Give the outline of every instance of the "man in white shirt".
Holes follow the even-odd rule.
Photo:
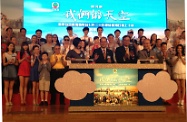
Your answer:
[[[140,39],[143,35],[144,33],[144,29],[140,28],[138,31],[138,38],[136,38],[137,42],[138,44],[140,40]]]
[[[162,40],[162,42],[166,42],[167,44],[167,49],[171,48],[173,44],[173,38],[172,40],[170,36],[171,32],[170,34],[170,29],[165,29],[164,33],[165,35],[165,36]]]
[[[86,44],[87,42],[89,46],[93,44],[93,39],[92,38],[88,36],[89,30],[89,28],[88,27],[84,27],[83,30],[84,36],[80,38],[82,39],[80,40],[85,40],[86,42]]]
[[[69,26],[66,28],[69,36],[70,40],[73,40],[76,36],[77,38],[77,35],[73,33],[73,29],[72,26]]]
[[[121,41],[120,37],[121,31],[118,29],[114,31],[115,38],[114,39],[116,43],[117,44],[119,45],[117,46],[121,46]]]
[[[97,29],[99,39],[101,39],[103,36],[102,32],[103,34],[103,27],[99,26]]]

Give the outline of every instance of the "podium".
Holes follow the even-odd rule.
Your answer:
[[[94,82],[94,70],[97,69],[101,69],[105,70],[110,69],[126,69],[127,71],[133,69],[137,70],[138,75],[137,73],[138,78],[137,82],[142,79],[145,74],[148,73],[152,73],[156,75],[158,72],[163,70],[164,66],[163,64],[87,64],[77,63],[73,63],[69,65],[69,70],[75,70],[79,72],[80,73],[86,73],[90,76],[92,81]],[[94,106],[94,93],[90,94],[87,94],[86,97],[81,100],[70,100],[70,106]],[[163,104],[163,103],[161,98],[154,102],[150,102],[144,99],[142,93],[138,92],[138,101],[137,105],[140,106],[158,106]],[[104,81],[103,82],[104,84]]]

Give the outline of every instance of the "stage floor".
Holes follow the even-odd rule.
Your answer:
[[[154,112],[68,112],[68,106],[53,105],[51,106],[44,107],[28,105],[29,106],[3,106],[3,122],[186,122],[186,106],[182,107],[181,107],[174,105],[168,106],[164,106],[166,111]]]

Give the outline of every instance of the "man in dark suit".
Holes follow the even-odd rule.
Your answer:
[[[169,61],[169,57],[167,53],[167,43],[166,42],[162,42],[161,44],[161,48],[160,52],[156,53],[156,54],[158,58],[158,63],[163,63],[164,59],[167,63]]]
[[[97,49],[94,50],[92,57],[94,59],[95,63],[114,63],[113,54],[113,52],[105,47],[107,47],[107,38],[105,37],[101,37],[100,42],[101,47]]]
[[[138,55],[139,59],[158,59],[156,53],[152,50],[151,49],[150,40],[148,39],[144,40],[143,43],[144,49],[140,51],[139,51]]]
[[[124,36],[123,36],[122,40],[123,46],[118,47],[116,50],[115,54],[117,63],[136,63],[137,61],[136,48],[134,46],[130,46],[130,40],[131,40],[130,36],[126,35]]]

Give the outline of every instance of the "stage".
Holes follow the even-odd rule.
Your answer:
[[[45,107],[35,106],[30,105],[24,106],[14,105],[16,106],[3,106],[3,122],[34,122],[54,122],[58,121],[65,122],[185,122],[186,120],[186,113],[185,106],[183,107],[179,107],[175,105],[167,106],[161,106],[164,107],[166,111],[154,112],[145,112],[147,111],[141,112],[68,112],[68,105],[64,106],[54,105]]]
[[[104,106],[94,105],[94,97],[93,93],[91,94],[87,94],[85,98],[81,100],[71,100],[65,99],[65,105],[59,105],[59,102],[56,102],[56,105],[50,105],[50,101],[48,106],[32,106],[32,94],[27,94],[27,106],[20,106],[20,94],[14,94],[12,99],[14,106],[5,106],[5,100],[3,94],[3,121],[6,122],[47,122],[63,121],[64,122],[186,122],[186,106],[177,106],[178,96],[177,98],[177,93],[174,93],[172,98],[168,102],[172,105],[168,106],[163,105],[163,100],[159,98],[156,102],[149,102],[145,100],[141,94],[138,94],[138,105],[124,105],[124,103],[119,105],[102,105]],[[148,72],[152,72],[155,74],[161,70],[162,66],[158,65],[128,65],[115,65],[114,69],[118,69],[118,71],[123,68],[127,68],[138,69],[138,81]],[[71,65],[70,71],[77,69],[79,67],[78,71],[81,73],[86,73],[90,75],[92,81],[94,81],[93,76],[94,73],[93,68],[97,67],[102,68],[106,68],[106,69],[114,67],[114,65],[101,65],[94,65],[89,65],[90,67],[85,66],[85,68],[77,65]],[[59,94],[57,94],[56,101],[59,101]],[[50,100],[50,94],[48,99]],[[99,102],[95,104],[100,104]],[[117,70],[112,70],[115,71]]]

